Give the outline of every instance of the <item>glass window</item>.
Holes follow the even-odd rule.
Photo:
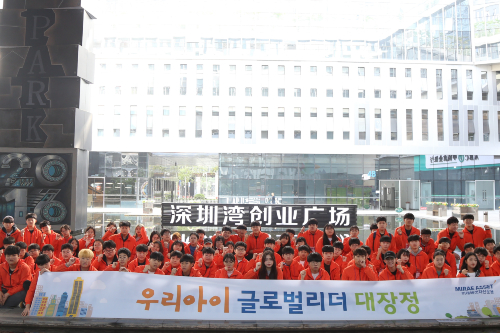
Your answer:
[[[345,89],[343,89],[343,97],[345,98],[349,98],[349,90]]]
[[[326,116],[328,117],[332,117],[333,119],[333,108],[327,108],[326,111]]]
[[[310,97],[317,97],[317,89],[315,88],[311,88],[310,91]]]
[[[252,96],[252,88],[250,87],[246,87],[245,90],[245,96],[250,97]]]
[[[411,77],[411,68],[405,68],[405,77]]]
[[[231,139],[235,139],[235,130],[228,130],[228,138]]]
[[[327,89],[326,92],[326,97],[333,97],[333,89]]]
[[[379,141],[382,140],[382,132],[376,131],[375,134],[375,140]]]
[[[245,116],[250,117],[252,117],[252,107],[245,107]]]
[[[334,132],[332,131],[327,131],[327,140],[333,140],[334,138]]]
[[[421,74],[421,78],[427,78],[427,69],[423,68],[422,67],[420,72]]]
[[[169,137],[169,130],[167,129],[163,129],[162,132],[162,137],[167,138]]]
[[[179,130],[179,137],[181,138],[185,138],[186,134],[185,130]]]
[[[252,65],[246,65],[245,67],[245,71],[250,72],[252,71]]]
[[[396,77],[396,68],[390,68],[390,77]]]
[[[179,116],[185,116],[186,114],[186,107],[184,106],[180,106],[179,109]]]
[[[310,137],[311,139],[316,140],[317,138],[317,131],[311,131],[310,133]]]
[[[294,117],[301,117],[301,108],[296,107],[295,109],[294,107]]]
[[[392,99],[396,99],[397,97],[397,91],[395,90],[390,90],[390,98]]]
[[[294,74],[297,75],[301,75],[301,66],[294,66]]]
[[[185,71],[186,69],[187,71],[187,64],[180,64],[180,69]]]
[[[262,87],[261,89],[262,93],[262,97],[268,97],[269,95],[269,91],[268,87]]]
[[[148,68],[150,71],[154,71],[154,66],[155,68],[154,64],[148,64]]]
[[[202,71],[203,69],[203,64],[197,64],[197,71]]]
[[[346,66],[342,67],[342,75],[348,77],[349,75],[349,67],[344,67]]]
[[[363,67],[358,67],[358,76],[365,76],[365,68]]]
[[[317,108],[310,108],[310,117],[317,117]]]
[[[343,108],[343,118],[349,118],[349,108]]]
[[[220,65],[213,65],[213,72],[218,73],[220,70]]]
[[[379,77],[380,75],[380,67],[375,67],[374,70],[374,76]]]
[[[103,137],[104,135],[104,129],[98,129],[97,132],[98,137]]]
[[[268,108],[266,107],[262,107],[261,110],[261,116],[264,117],[268,117]]]
[[[285,108],[281,107],[279,108],[278,109],[278,117],[285,117]]]
[[[116,137],[120,137],[120,129],[114,129],[113,132],[113,136]]]
[[[102,63],[101,62],[100,67],[103,71],[104,70],[106,69],[106,64]]]
[[[482,95],[482,99],[483,101],[487,101],[488,99],[488,87],[487,72],[485,71],[481,71],[481,79]]]
[[[350,132],[348,131],[344,131],[343,134],[343,140],[349,140],[350,134]]]
[[[137,87],[131,87],[131,95],[137,95]]]
[[[212,138],[214,139],[218,139],[219,137],[219,131],[218,129],[214,129],[213,131],[212,129]]]
[[[381,118],[381,109],[375,109],[375,118]]]
[[[294,88],[294,97],[301,97],[301,89],[299,88]]]
[[[261,139],[268,139],[268,132],[267,130],[265,131],[261,131]]]
[[[483,111],[483,141],[488,142],[490,137],[489,120],[489,111]]]
[[[229,96],[236,96],[236,88],[234,87],[229,87]]]
[[[422,141],[428,141],[428,110],[422,110]]]
[[[262,66],[261,70],[263,75],[268,75],[269,73],[269,66],[267,65],[262,65]]]
[[[99,94],[104,95],[105,93],[105,86],[100,86],[99,89]]]
[[[121,86],[116,86],[115,89],[115,94],[117,95],[121,95]]]
[[[472,70],[466,70],[466,80],[467,96],[467,100],[473,100],[473,83]],[[498,92],[499,82],[500,84],[499,78],[497,73],[497,90]],[[499,100],[498,97],[497,100]]]
[[[219,116],[219,107],[217,106],[213,106],[212,109],[212,116]]]
[[[169,116],[169,107],[167,106],[163,106],[163,116]]]
[[[278,131],[278,139],[284,139],[284,131]]]
[[[163,95],[169,95],[170,89],[170,87],[166,86],[164,86],[163,89]]]
[[[326,66],[326,73],[329,75],[333,75],[333,67],[331,66]]]
[[[252,137],[252,131],[250,130],[245,130],[245,139],[251,139]]]
[[[359,89],[358,92],[358,98],[365,98],[365,90],[363,89]]]
[[[407,139],[408,141],[412,141],[413,139],[413,134],[412,115],[412,111],[411,109],[407,109],[406,112],[406,123]]]
[[[391,140],[393,141],[397,140],[397,111],[396,109],[392,109],[390,110],[391,130]]]
[[[374,97],[377,98],[381,98],[381,90],[374,90]]]
[[[316,75],[317,73],[317,66],[310,66],[310,71],[311,75]]]
[[[278,65],[278,74],[281,75],[285,75],[285,66],[283,65]]]
[[[294,139],[301,139],[301,131],[296,130],[295,132],[294,130]]]
[[[475,136],[474,119],[474,111],[472,110],[468,110],[468,141],[474,141]]]
[[[455,69],[451,69],[451,90],[452,100],[458,100],[458,85],[457,74],[457,70]]]
[[[442,80],[442,71],[441,69],[437,69],[436,72],[436,98],[439,99],[443,99]]]
[[[285,97],[285,88],[278,88],[278,97]]]
[[[444,141],[444,137],[443,110],[437,110],[437,119],[438,137],[438,141]],[[458,141],[458,133],[457,131],[456,135],[455,137],[455,133],[453,135],[453,140],[456,141]],[[456,111],[457,123],[458,124],[458,111]],[[452,115],[453,115],[455,111],[452,111]],[[453,126],[454,128],[454,132],[455,132],[455,126]],[[458,132],[458,126],[457,127],[456,129]]]
[[[406,99],[412,99],[412,90],[406,90]]]
[[[236,72],[236,65],[231,65],[229,66],[230,70],[230,73],[235,74]]]
[[[154,87],[148,87],[147,90],[147,95],[154,95]]]

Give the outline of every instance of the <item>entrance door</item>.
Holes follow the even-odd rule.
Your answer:
[[[494,180],[486,180],[484,181],[476,181],[476,202],[479,206],[479,210],[494,210]]]
[[[422,182],[421,185],[421,201],[420,203],[421,207],[426,207],[426,202],[432,201],[431,192],[432,187],[431,182]]]
[[[400,207],[399,198],[400,182],[392,180],[380,180],[379,183],[380,210],[393,210],[398,207]]]
[[[474,181],[466,181],[465,184],[465,201],[462,203],[469,204],[476,203],[476,182]]]
[[[409,210],[419,210],[420,194],[420,180],[409,180],[405,181],[400,181],[400,200],[402,209],[407,209],[407,204]]]

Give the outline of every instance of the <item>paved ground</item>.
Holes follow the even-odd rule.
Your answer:
[[[440,321],[432,320],[380,321],[312,321],[294,321],[290,322],[280,321],[195,321],[161,320],[123,319],[73,318],[47,318],[25,317],[20,316],[22,309],[0,310],[0,332],[27,332],[34,331],[43,333],[52,332],[94,332],[98,329],[99,333],[104,332],[180,331],[185,332],[195,331],[200,332],[274,332],[285,331],[289,332],[298,331],[305,333],[313,331],[385,332],[391,331],[396,332],[410,331],[415,332],[427,332],[431,331],[446,332],[500,332],[500,319],[474,319],[446,320]]]

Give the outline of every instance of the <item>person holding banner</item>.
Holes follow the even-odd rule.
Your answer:
[[[226,253],[223,258],[223,260],[224,268],[218,270],[215,274],[215,278],[237,279],[242,279],[243,277],[242,273],[235,269],[235,258],[234,254],[230,253]]]
[[[51,270],[50,260],[48,256],[43,254],[36,257],[35,263],[37,266],[37,272],[29,284],[29,288],[26,294],[25,301],[24,299],[25,304],[25,308],[22,313],[22,316],[28,316],[30,312],[31,305],[34,297],[38,281],[39,276],[46,272],[50,272]]]
[[[214,259],[215,250],[212,248],[203,248],[202,253],[203,257],[199,259],[197,271],[198,270],[202,277],[209,278],[214,278],[215,274],[218,269],[218,267],[215,262]],[[183,262],[181,257],[181,267]],[[194,261],[194,257],[193,258]]]
[[[386,236],[390,238],[390,244],[389,250],[394,252],[398,252],[397,251],[396,241],[392,234],[387,231],[387,219],[381,216],[376,219],[378,229],[368,236],[366,240],[366,245],[370,247],[372,254],[377,252],[380,245],[380,240],[382,236]]]
[[[194,258],[192,255],[188,254],[184,254],[180,260],[180,269],[174,268],[172,269],[171,274],[171,275],[188,277],[203,277],[200,273],[199,271],[194,268],[195,262]]]
[[[457,276],[458,278],[477,277],[483,277],[485,276],[483,272],[481,270],[481,265],[478,260],[478,257],[473,253],[468,253],[464,258],[464,260],[460,268],[460,270]]]
[[[451,268],[445,262],[446,253],[441,249],[435,251],[433,259],[433,263],[429,264],[429,265],[424,271],[420,279],[426,279],[447,278],[452,278],[456,277],[451,274]]]
[[[246,274],[249,269],[251,269],[248,265],[249,261],[245,258],[246,250],[247,246],[245,242],[242,241],[238,241],[235,245],[235,254],[236,270],[238,270],[242,275]]]
[[[416,217],[411,213],[406,213],[403,218],[405,224],[395,229],[395,235],[396,245],[397,251],[396,252],[403,248],[408,249],[409,245],[408,237],[412,235],[416,235],[420,236],[420,230],[412,226]]]
[[[50,270],[56,272],[81,271],[98,271],[92,264],[92,260],[94,256],[93,252],[88,249],[83,249],[78,254],[79,258],[79,262],[77,263],[75,258],[70,258],[69,262],[55,267],[54,269]]]
[[[330,276],[325,269],[321,268],[322,260],[322,256],[318,253],[310,253],[307,258],[309,268],[305,269],[300,272],[300,280],[330,280]]]
[[[147,258],[148,252],[148,248],[146,244],[138,244],[136,247],[136,254],[137,258],[133,260],[128,263],[128,268],[130,272],[134,272],[137,267],[149,265],[149,259]]]
[[[261,232],[261,225],[259,221],[253,221],[251,224],[252,234],[249,235],[246,241],[247,247],[247,259],[251,259],[254,253],[262,253],[265,247],[264,240],[270,237],[268,233]]]
[[[481,271],[483,272],[484,276],[492,276],[492,271],[490,268],[490,264],[491,264],[488,259],[487,261],[488,254],[487,250],[483,247],[476,247],[474,250],[474,254],[476,254],[476,256],[479,262]]]
[[[127,272],[131,272],[128,268],[128,263],[130,259],[131,253],[129,249],[125,248],[122,248],[118,250],[118,262],[116,262],[108,266],[104,271],[112,271]]]
[[[281,270],[277,266],[274,255],[274,251],[269,250],[265,250],[262,255],[262,261],[257,262],[255,268],[252,270],[248,271],[244,278],[247,279],[268,279],[283,280],[283,274]]]
[[[118,261],[118,259],[116,255],[116,244],[112,241],[105,241],[103,245],[103,251],[104,255],[99,255],[96,260],[93,261],[92,265],[99,271],[103,271],[105,270],[107,266],[111,265],[113,263]]]
[[[337,241],[341,241],[341,239],[336,235],[335,230],[332,225],[328,224],[324,226],[323,236],[319,238],[315,245],[315,252],[318,252],[321,256],[323,246],[328,245],[333,245],[333,243]]]
[[[305,226],[302,227],[299,234],[298,233],[298,237],[304,237],[306,240],[307,245],[310,247],[312,252],[315,252],[315,248],[318,241],[322,236],[323,238],[323,232],[319,230],[318,229],[318,221],[314,218],[310,218],[312,219],[309,219],[306,225],[307,225],[309,230],[305,231]],[[332,226],[333,232],[330,230],[331,235],[329,236],[336,234]],[[337,241],[337,239],[333,239],[332,243],[324,245],[329,245],[333,244],[333,242]]]
[[[165,275],[165,274],[160,268],[161,264],[163,263],[164,257],[162,253],[160,252],[153,252],[150,256],[149,263],[143,266],[137,266],[133,272],[137,273],[150,274]],[[173,256],[177,251],[172,254],[172,258]]]
[[[367,251],[363,248],[358,248],[353,252],[354,258],[354,265],[349,266],[345,268],[342,274],[342,280],[357,281],[378,281],[378,277],[373,270],[371,265],[367,265]]]
[[[396,260],[396,255],[393,251],[389,251],[385,253],[384,259],[386,267],[379,275],[379,281],[396,280],[409,280],[413,279],[413,275],[409,272],[407,268],[402,266],[402,260],[400,259]]]
[[[491,266],[492,274],[492,276],[500,276],[500,245],[496,245],[493,250],[493,254],[496,260]]]
[[[322,248],[323,258],[321,268],[325,269],[329,274],[330,278],[330,280],[340,280],[342,271],[341,267],[333,260],[334,256],[335,249],[331,245],[327,245]],[[352,240],[355,241],[354,237]]]
[[[444,251],[445,255],[445,264],[449,266],[452,277],[456,277],[457,273],[456,257],[449,251],[449,248],[451,243],[450,239],[446,237],[442,237],[439,241],[438,249]]]
[[[170,261],[165,262],[162,268],[160,263],[160,266],[165,275],[171,275],[172,269],[176,268],[177,269],[181,268],[180,267],[180,259],[182,258],[183,254],[179,251],[174,251],[170,253]],[[162,264],[163,262],[164,258],[163,256],[162,259]],[[161,253],[163,252],[158,252]]]

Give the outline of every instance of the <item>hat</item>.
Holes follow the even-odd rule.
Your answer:
[[[210,239],[212,238],[205,238],[204,240],[204,244],[213,244],[212,240]]]
[[[396,254],[392,251],[387,251],[384,255],[384,259],[396,258]]]

